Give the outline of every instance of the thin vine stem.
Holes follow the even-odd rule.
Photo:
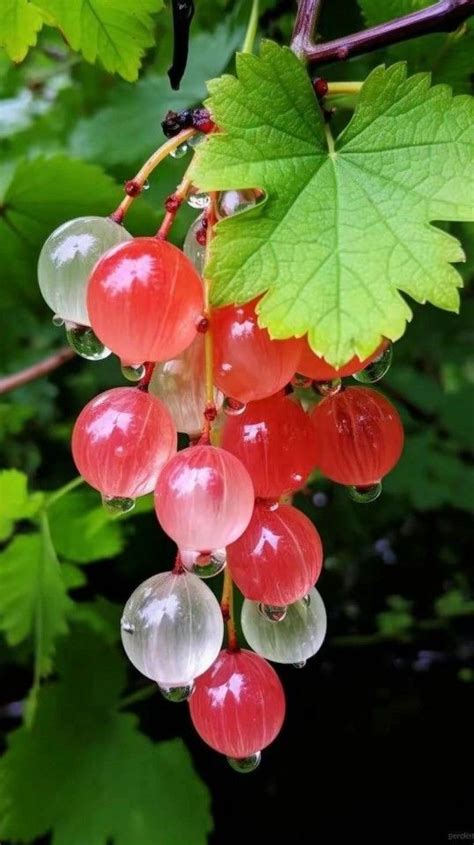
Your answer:
[[[241,50],[242,53],[252,53],[257,32],[259,13],[259,0],[252,0],[251,10],[246,32],[243,44]]]
[[[71,347],[67,346],[62,348],[38,362],[24,369],[10,375],[0,378],[0,394],[4,394],[19,388],[30,382],[47,375],[55,370],[75,357],[75,352]]]
[[[222,596],[221,601],[221,609],[227,630],[227,643],[229,651],[237,651],[239,647],[236,629],[234,620],[233,597],[233,580],[229,569],[227,566],[224,571],[224,579]]]
[[[320,8],[320,0],[300,0],[291,45],[292,49],[302,58],[313,64],[319,64],[343,60],[403,41],[434,32],[449,32],[455,30],[474,13],[474,0],[443,0],[423,9],[356,33],[323,43],[315,44],[313,40],[315,18]]]
[[[169,139],[156,150],[143,165],[131,181],[137,190],[132,194],[127,194],[116,209],[110,216],[115,221],[121,223],[137,195],[139,195],[150,175],[161,162],[176,149],[191,138],[197,132],[193,127],[182,131],[177,135]]]
[[[80,486],[84,483],[84,479],[82,476],[78,476],[73,479],[49,495],[46,501],[45,508],[48,509],[58,501],[70,492]]]

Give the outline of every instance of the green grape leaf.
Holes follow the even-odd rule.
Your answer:
[[[412,602],[405,599],[400,595],[387,596],[387,604],[390,609],[377,614],[376,619],[377,627],[380,633],[389,636],[397,636],[405,634],[413,625],[414,619],[412,612],[411,613]]]
[[[162,0],[135,0],[132,4],[127,0],[35,0],[35,5],[48,16],[48,21],[59,28],[73,49],[81,52],[87,61],[92,63],[99,59],[107,71],[119,73],[126,81],[135,81],[138,77],[138,73],[145,50],[154,45],[154,21],[152,15],[164,8]]]
[[[16,536],[0,555],[0,629],[4,632],[9,645],[15,646],[29,638],[34,638],[36,672],[38,676],[46,674],[51,670],[56,638],[67,631],[66,618],[71,602],[67,595],[60,567],[46,529],[41,532]]]
[[[14,469],[0,470],[0,541],[6,540],[11,534],[16,520],[31,518],[36,515],[43,500],[42,493],[29,494],[27,488],[27,476],[23,473]]]
[[[12,61],[19,62],[24,59],[30,47],[35,45],[37,40],[37,34],[44,22],[41,12],[30,0],[3,0],[0,17],[0,47],[4,48]]]
[[[7,751],[0,762],[0,837],[27,842],[52,830],[54,845],[131,845],[205,845],[211,825],[208,792],[193,770],[188,753],[180,739],[156,744],[139,732],[135,714],[120,712],[119,696],[124,686],[125,661],[111,646],[81,627],[58,652],[58,664],[61,680],[42,689],[39,695],[36,719],[30,731],[23,727],[10,734]]]
[[[9,272],[0,292],[0,306],[14,305],[17,309],[21,299],[31,303],[40,299],[36,276],[36,261],[43,242],[53,229],[68,219],[84,215],[106,215],[113,211],[123,196],[123,192],[101,168],[60,155],[47,158],[42,157],[21,162],[9,173],[4,187],[0,194],[0,242],[2,246],[2,259]],[[157,217],[146,204],[141,202],[127,217],[127,227],[134,227],[151,233],[156,226]]]
[[[82,564],[118,555],[122,551],[124,544],[122,524],[110,518],[101,504],[99,496],[93,491],[81,490],[62,497],[48,509],[52,539],[58,554],[67,559]]]
[[[209,107],[221,131],[198,148],[191,177],[202,191],[260,187],[267,199],[250,210],[219,222],[212,244],[208,272],[214,306],[243,302],[265,293],[258,306],[260,322],[277,339],[307,333],[312,348],[334,365],[341,365],[355,354],[366,358],[384,336],[395,340],[401,336],[412,313],[400,290],[422,304],[427,301],[446,310],[458,310],[460,275],[449,263],[465,260],[459,241],[430,224],[434,220],[468,220],[473,216],[472,154],[468,143],[473,131],[473,101],[464,95],[453,99],[447,86],[430,87],[428,74],[407,79],[405,64],[375,69],[364,83],[353,119],[334,142],[319,111],[306,70],[290,50],[265,41],[260,56],[238,55],[237,78],[225,76],[210,83]]]
[[[187,69],[179,91],[171,91],[168,75],[149,74],[134,87],[132,97],[125,83],[115,87],[105,106],[93,115],[78,122],[70,138],[70,147],[72,154],[110,166],[120,163],[135,163],[149,155],[162,139],[161,121],[168,110],[179,110],[193,106],[205,96],[206,91],[205,80],[222,73],[242,38],[242,27],[231,28],[224,22],[211,33],[200,32],[192,39]]]

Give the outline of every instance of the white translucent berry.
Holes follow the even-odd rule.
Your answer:
[[[241,620],[243,633],[251,648],[266,659],[276,662],[288,664],[302,663],[315,654],[320,649],[325,637],[327,625],[326,611],[322,600],[317,590],[313,588],[307,597],[288,606],[285,617],[276,624],[263,616],[259,609],[258,603],[247,600],[243,603]]]
[[[183,252],[191,261],[198,272],[202,275],[205,262],[205,254],[206,248],[204,244],[197,243],[196,235],[201,228],[204,217],[205,216],[201,214],[191,225],[186,235],[183,246]]]
[[[38,281],[43,297],[56,316],[66,321],[83,326],[90,326],[86,303],[86,293],[89,276],[95,264],[102,255],[112,247],[123,242],[130,240],[132,236],[120,225],[110,219],[96,216],[90,216],[73,219],[63,224],[50,235],[44,244],[40,254],[38,265]]]
[[[168,408],[178,431],[190,435],[195,435],[202,430],[204,419],[203,415],[206,405],[204,338],[203,334],[198,334],[192,344],[179,356],[171,360],[157,364],[154,369],[148,391],[159,398]],[[223,399],[222,394],[216,389],[214,393],[214,401],[218,410],[221,406]]]
[[[123,645],[129,659],[140,672],[158,683],[162,687],[181,687],[190,685],[193,679],[205,672],[215,660],[222,645],[223,633],[223,621],[220,607],[214,595],[202,580],[193,574],[184,571],[159,573],[142,583],[134,592],[125,606],[121,622],[121,632]]]

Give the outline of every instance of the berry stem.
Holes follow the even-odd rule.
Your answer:
[[[19,388],[32,381],[47,375],[75,357],[75,352],[71,347],[67,346],[62,348],[53,354],[31,366],[10,375],[0,378],[0,395]]]
[[[178,211],[188,194],[191,187],[191,181],[187,175],[185,174],[182,180],[172,195],[172,199],[174,200],[173,207],[167,210],[160,226],[156,234],[156,238],[163,240],[167,239],[168,235],[176,217]]]
[[[142,189],[147,180],[150,175],[159,164],[178,147],[196,134],[195,128],[189,128],[184,130],[172,138],[169,139],[155,151],[143,165],[136,175],[131,181],[141,189]],[[121,223],[134,200],[135,196],[127,194],[116,209],[110,216],[115,222]]]
[[[328,82],[328,96],[337,95],[356,95],[360,93],[363,83],[359,81],[349,82],[340,81],[342,82]]]
[[[244,40],[241,50],[242,53],[252,53],[253,51],[254,44],[257,31],[259,14],[259,0],[252,0],[252,3],[250,15]]]
[[[317,44],[313,42],[314,27],[322,0],[300,0],[291,45],[296,54],[313,64],[318,64],[346,60],[352,57],[433,32],[449,32],[455,30],[474,13],[474,0],[442,0],[432,5],[420,10],[353,34],[324,43]]]
[[[227,630],[228,648],[231,652],[239,650],[237,634],[234,622],[233,611],[233,580],[229,569],[227,566],[224,571],[224,579],[222,596],[221,601],[221,609]]]
[[[206,215],[207,226],[206,233],[205,259],[203,273],[204,299],[204,317],[208,322],[208,326],[204,336],[205,364],[206,406],[208,409],[214,405],[214,384],[213,361],[213,341],[211,319],[210,292],[210,282],[207,277],[206,270],[209,258],[210,245],[213,235],[213,227],[216,221],[216,193],[210,194],[210,203]],[[209,438],[212,425],[212,420],[205,418],[205,422],[203,434]]]
[[[50,494],[45,503],[45,508],[48,509],[59,500],[64,496],[84,483],[84,479],[82,476],[78,476],[73,479],[67,483]]]

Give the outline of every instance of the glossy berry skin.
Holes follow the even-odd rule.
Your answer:
[[[197,445],[183,450],[170,460],[160,475],[155,493],[155,507],[157,516],[165,532],[172,537],[181,549],[205,551],[223,547],[237,539],[247,527],[252,514],[254,497],[252,482],[246,469],[235,457],[222,449],[208,445]]]
[[[330,381],[337,378],[348,377],[361,370],[382,353],[387,344],[387,341],[383,341],[372,354],[363,360],[355,356],[343,366],[337,369],[328,364],[325,359],[318,356],[313,352],[307,342],[305,337],[300,342],[300,356],[297,365],[297,372],[316,381]]]
[[[38,280],[42,295],[49,306],[63,320],[85,326],[90,325],[86,301],[87,285],[90,274],[94,266],[104,253],[118,244],[129,241],[133,238],[122,226],[110,219],[96,216],[89,216],[69,220],[53,231],[44,244],[38,262]]]
[[[311,521],[297,509],[289,505],[272,505],[257,501],[249,525],[240,538],[227,547],[227,560],[233,579],[245,597],[268,605],[285,606],[294,602],[306,595],[315,584],[321,572],[323,553],[320,537]]]
[[[273,395],[290,382],[296,370],[300,352],[300,341],[293,339],[284,341],[271,339],[267,330],[259,327],[255,309],[258,299],[241,306],[230,306],[215,310],[212,316],[212,323],[214,354],[214,382],[224,394],[245,403]]]
[[[221,651],[216,661],[196,682],[195,691],[189,702],[191,718],[196,731],[211,748],[230,757],[239,759],[252,755],[269,745],[279,733],[285,717],[285,698],[282,685],[275,671],[262,657],[248,650],[235,651]]]
[[[317,405],[312,414],[317,446],[317,466],[325,476],[338,483],[360,487],[376,484],[395,466],[402,452],[404,439],[403,427],[398,412],[389,401],[375,390],[363,387],[350,387],[337,394],[326,398]]]
[[[202,312],[203,304],[202,284],[199,275],[187,257],[172,244],[153,238],[136,238],[109,251],[96,265],[90,277],[87,296],[87,305],[92,327],[101,341],[127,364],[167,360],[181,353],[196,337],[196,325]]]
[[[250,403],[241,415],[228,418],[223,428],[222,447],[240,459],[249,472],[253,482],[256,496],[264,498],[278,498],[281,494],[301,488],[316,464],[316,454],[314,433],[310,418],[296,402],[281,393],[269,398]]]
[[[134,387],[119,387],[102,393],[89,402],[81,412],[75,424],[72,437],[72,450],[74,461],[79,472],[91,486],[100,491],[104,496],[133,498],[151,492],[154,488],[161,469],[176,451],[177,439],[176,430],[168,410],[159,400]]]

